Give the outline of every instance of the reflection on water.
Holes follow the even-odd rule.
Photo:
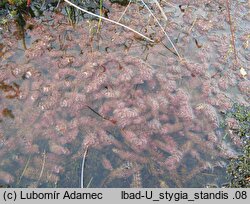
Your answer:
[[[249,98],[249,79],[240,75],[240,67],[244,67],[249,72],[247,65],[249,48],[244,46],[249,39],[246,29],[236,25],[242,24],[246,27],[249,20],[245,16],[249,5],[242,3],[235,4],[235,13],[237,48],[240,65],[231,64],[234,58],[230,43],[230,29],[227,19],[227,13],[220,3],[195,3],[191,0],[189,6],[177,2],[164,6],[168,20],[166,30],[184,58],[181,62],[173,53],[171,46],[147,12],[138,5],[132,3],[123,17],[124,23],[156,39],[156,43],[151,44],[118,27],[103,22],[101,33],[96,34],[97,22],[84,20],[80,22],[72,28],[63,14],[46,12],[41,19],[30,19],[25,23],[33,26],[26,28],[26,51],[13,33],[18,29],[14,26],[1,33],[0,54],[1,59],[0,68],[0,184],[16,187],[80,187],[82,157],[88,146],[88,153],[85,161],[84,178],[84,186],[95,187],[203,187],[214,184],[220,186],[225,182],[225,169],[228,159],[237,155],[238,143],[234,144],[231,140],[225,141],[223,132],[220,128],[220,112],[229,109],[235,101],[247,105]],[[124,7],[107,3],[112,19],[118,19],[124,11]],[[55,19],[48,24],[46,19]]]

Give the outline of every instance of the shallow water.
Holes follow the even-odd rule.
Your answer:
[[[236,156],[240,148],[240,141],[232,141],[229,134],[225,140],[221,124],[221,113],[227,110],[236,102],[249,105],[250,88],[249,75],[249,3],[245,2],[233,3],[231,15],[235,26],[235,42],[237,53],[237,63],[232,49],[230,28],[227,10],[223,1],[214,2],[208,1],[197,2],[191,0],[187,6],[181,1],[167,1],[171,4],[162,4],[169,22],[165,22],[156,6],[151,6],[184,59],[177,58],[170,44],[146,9],[138,4],[131,4],[121,22],[155,39],[156,43],[149,43],[133,33],[103,21],[100,33],[97,33],[97,21],[84,19],[72,27],[66,16],[60,13],[45,12],[45,16],[26,20],[25,41],[18,34],[18,27],[11,23],[1,31],[0,40],[0,111],[0,184],[7,184],[16,187],[80,187],[81,167],[83,154],[88,149],[84,173],[84,186],[97,187],[204,187],[211,184],[220,186],[226,181],[225,168],[229,158]],[[117,21],[126,7],[105,2],[110,12],[109,17]],[[241,75],[240,68],[244,68],[248,74],[244,77]]]

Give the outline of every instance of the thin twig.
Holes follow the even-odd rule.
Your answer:
[[[81,188],[84,188],[84,177],[83,179],[84,174],[84,170],[86,157],[88,149],[88,146],[87,146],[83,156],[82,164],[81,169]]]
[[[172,7],[177,9],[177,5],[176,7],[174,4],[172,4],[165,0],[163,0],[165,3]]]
[[[229,0],[226,0],[227,9],[229,22],[230,26],[231,37],[231,41],[233,48],[235,61],[236,65],[238,65],[237,52],[236,53],[235,39],[234,30],[231,17],[230,9],[230,5]]]
[[[160,27],[161,29],[164,33],[168,40],[178,56],[181,61],[182,59],[182,58],[179,53],[172,41],[162,26],[156,17],[151,10],[143,0],[140,0],[142,3],[147,9],[154,18],[157,23]]]
[[[108,121],[114,124],[116,123],[116,120],[110,119],[103,116],[96,111],[94,109],[87,105],[87,109],[88,108],[93,112],[103,119]]]
[[[190,28],[189,27],[188,34],[190,34],[191,33],[194,26],[197,21],[197,17],[196,17],[193,22]]]
[[[29,155],[29,157],[24,168],[22,173],[17,184],[20,184],[21,180],[25,173],[30,161],[31,155]]]
[[[40,180],[43,174],[45,165],[46,156],[46,152],[44,149],[43,156],[43,160],[42,167],[40,173],[39,178],[37,183],[39,183]]]
[[[61,1],[62,0],[59,0],[57,4],[56,9],[58,8]]]
[[[151,42],[155,42],[154,41],[146,36],[131,28],[125,25],[110,19],[104,17],[93,13],[86,10],[82,8],[81,8],[73,3],[67,0],[64,0],[65,2],[78,9],[84,12],[96,17],[107,21],[123,27],[139,35],[147,40]]]
[[[93,178],[92,176],[89,182],[86,187],[87,188],[89,188],[90,184],[91,185]]]
[[[124,11],[118,20],[119,23],[127,11],[131,3],[131,0],[130,0]]]
[[[161,11],[162,15],[167,22],[167,17],[165,13],[157,0],[154,0],[154,1],[159,9]]]

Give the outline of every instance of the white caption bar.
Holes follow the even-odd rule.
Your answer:
[[[34,204],[45,203],[55,203],[60,202],[60,204],[69,203],[73,204],[76,203],[85,203],[102,204],[107,202],[110,203],[139,203],[145,204],[146,203],[178,203],[182,204],[191,203],[203,204],[211,202],[221,204],[223,203],[228,204],[230,201],[239,203],[250,203],[250,189],[238,189],[216,188],[178,188],[162,189],[158,188],[152,189],[132,189],[108,188],[102,189],[98,188],[78,189],[69,188],[71,189],[62,188],[52,189],[54,188],[40,189],[42,188],[32,189],[33,188],[28,189],[2,188],[0,191],[0,204],[9,203],[23,203],[27,204],[36,202]]]

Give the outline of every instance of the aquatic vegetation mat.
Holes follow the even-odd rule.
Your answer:
[[[227,167],[231,160],[239,159],[239,163],[247,161],[240,158],[244,141],[238,133],[244,136],[243,132],[249,131],[249,123],[243,123],[239,132],[228,132],[221,124],[226,113],[233,108],[235,103],[249,107],[250,88],[249,73],[249,55],[250,25],[249,10],[250,6],[248,1],[228,1],[227,5],[223,0],[211,1],[182,1],[158,1],[159,5],[153,1],[125,1],[124,6],[114,1],[102,1],[72,1],[78,6],[99,15],[127,26],[148,37],[152,42],[125,28],[90,15],[68,5],[66,2],[51,1],[51,5],[46,3],[40,13],[34,16],[20,9],[19,14],[25,23],[19,24],[6,13],[0,16],[11,20],[0,25],[0,185],[16,187],[194,187],[221,186],[229,181],[226,175]],[[246,116],[232,112],[239,121]],[[30,7],[34,11],[35,4],[42,5],[37,1],[32,1]],[[233,120],[227,119],[227,125],[234,125]],[[249,183],[248,176],[245,181]]]
[[[230,178],[230,182],[226,185],[227,187],[242,188],[250,188],[250,108],[239,104],[234,104],[232,108],[225,114],[225,126],[229,135],[233,135],[230,138],[237,140],[241,139],[242,146],[242,150],[237,158],[232,159],[230,163],[227,168],[228,177]]]

